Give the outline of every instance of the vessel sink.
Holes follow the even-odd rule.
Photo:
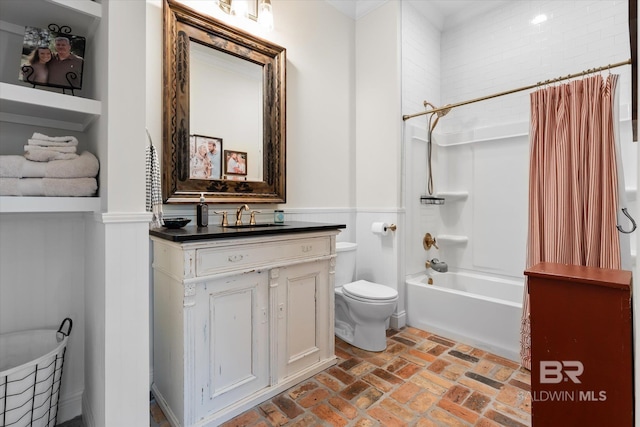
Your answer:
[[[256,224],[252,224],[232,225],[221,226],[227,228],[241,229],[248,228],[252,228],[273,227],[280,227],[285,226],[285,224],[267,223],[260,223]]]

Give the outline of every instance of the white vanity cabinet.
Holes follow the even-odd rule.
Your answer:
[[[339,231],[335,228],[320,231],[179,241],[153,236],[154,321],[153,392],[171,423],[176,426],[213,426],[221,423],[327,368],[335,363],[333,318],[334,308],[333,290],[335,258],[335,236]]]

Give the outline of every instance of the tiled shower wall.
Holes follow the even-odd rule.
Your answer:
[[[630,59],[627,17],[627,1],[568,1],[546,0],[542,1],[519,1],[509,2],[473,20],[443,32],[441,50],[442,99],[444,103],[459,102],[543,81]],[[528,120],[530,92],[526,91],[455,109],[439,127],[441,131],[465,130]],[[612,70],[621,74],[621,104],[628,109],[620,112],[623,118],[627,115],[630,101],[630,65]],[[548,21],[535,25],[530,23],[531,19],[542,13],[548,16]]]

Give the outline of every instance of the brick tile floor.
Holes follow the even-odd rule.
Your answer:
[[[511,361],[467,345],[414,328],[408,327],[399,331],[389,330],[387,334],[388,349],[380,353],[369,352],[354,347],[336,338],[337,364],[292,388],[224,423],[222,427],[261,426],[324,426],[371,427],[375,426],[458,427],[474,426],[483,427],[525,427],[531,425],[530,373]],[[152,425],[166,425],[162,412],[152,403]]]

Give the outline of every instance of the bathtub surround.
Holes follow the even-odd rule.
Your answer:
[[[426,273],[407,278],[407,323],[418,328],[431,331],[445,337],[465,343],[519,363],[519,327],[522,311],[523,282],[506,278],[462,272],[439,273],[428,269]]]

